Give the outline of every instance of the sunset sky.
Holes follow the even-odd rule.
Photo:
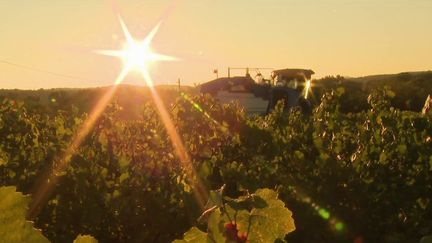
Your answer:
[[[122,68],[122,62],[118,59],[96,54],[95,49],[121,49],[124,38],[118,18],[118,13],[122,16],[132,35],[138,39],[143,38],[162,19],[163,23],[152,44],[152,48],[159,53],[177,57],[181,61],[157,63],[149,70],[156,84],[175,83],[179,77],[186,84],[202,83],[214,78],[213,69],[218,68],[221,76],[226,76],[226,67],[310,68],[316,72],[315,78],[328,75],[361,76],[375,74],[427,70],[432,70],[432,0],[186,0],[118,0],[116,5],[110,0],[0,0],[0,88],[16,88],[29,89],[63,87],[87,87],[111,85]],[[138,74],[132,73],[126,78],[125,83],[144,84]],[[21,65],[14,66],[4,62]],[[236,75],[245,74],[239,71]]]

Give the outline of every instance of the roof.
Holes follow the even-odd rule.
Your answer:
[[[231,86],[243,85],[247,90],[251,88],[256,85],[255,81],[249,76],[242,76],[240,77],[225,77],[216,79],[200,85],[200,88],[201,92],[206,93],[214,93],[220,90],[230,90]]]
[[[309,69],[280,69],[282,70],[277,70],[273,71],[273,73],[275,76],[280,75],[288,79],[311,79],[311,76],[316,73],[313,71]]]
[[[216,95],[220,91],[226,91],[240,93],[253,93],[256,97],[260,97],[264,99],[268,99],[269,95],[270,87],[269,85],[262,85],[258,84],[249,76],[243,76],[241,77],[225,77],[216,79],[200,85],[200,91],[203,93],[208,93],[212,95]],[[243,91],[242,89],[234,90],[235,86],[239,86],[239,85],[243,86]]]

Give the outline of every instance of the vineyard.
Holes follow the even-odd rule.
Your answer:
[[[269,115],[248,117],[236,103],[222,106],[206,95],[183,95],[166,107],[189,155],[190,169],[181,162],[154,105],[150,101],[141,109],[139,117],[127,120],[118,118],[123,109],[115,103],[109,105],[85,139],[68,159],[64,170],[56,174],[57,181],[45,203],[32,216],[26,211],[45,174],[58,166],[58,157],[67,150],[71,140],[88,116],[76,110],[58,111],[51,115],[27,109],[20,101],[5,99],[0,104],[0,208],[0,238],[4,236],[6,241],[53,242],[102,242],[379,242],[426,242],[432,231],[432,116],[413,111],[405,111],[392,107],[391,99],[398,95],[387,89],[377,89],[371,92],[365,101],[368,108],[354,113],[341,110],[341,99],[346,96],[346,90],[338,88],[333,91],[324,93],[311,115],[296,110],[284,114],[282,102]],[[197,193],[206,202],[203,206],[197,198]]]

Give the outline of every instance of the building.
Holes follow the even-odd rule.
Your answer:
[[[305,92],[306,82],[310,82],[311,76],[315,73],[311,70],[301,69],[285,69],[281,70],[276,70],[272,72],[272,79],[267,82],[259,75],[259,80],[254,80],[247,71],[246,76],[228,77],[219,78],[200,85],[200,92],[210,94],[217,100],[222,103],[238,102],[243,107],[248,114],[265,114],[272,110],[279,100],[284,100],[286,110],[299,105],[299,101]]]

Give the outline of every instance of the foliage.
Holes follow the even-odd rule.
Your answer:
[[[341,99],[341,111],[346,112],[357,112],[367,110],[369,106],[366,100],[369,93],[378,88],[388,87],[395,92],[396,96],[391,99],[391,103],[393,107],[404,110],[409,110],[418,112],[422,110],[425,99],[432,93],[432,71],[428,71],[424,72],[408,72],[396,74],[367,76],[358,78],[347,78],[339,76],[333,77],[331,76],[320,79],[314,81],[314,89],[316,97],[320,97],[325,93],[340,87],[345,88],[347,92]]]
[[[109,107],[71,158],[65,172],[58,174],[59,179],[46,205],[34,221],[47,238],[55,242],[72,242],[79,233],[92,235],[102,242],[169,242],[180,237],[194,225],[202,212],[194,197],[199,182],[211,191],[226,185],[225,196],[238,199],[261,188],[269,188],[278,192],[280,198],[294,213],[296,229],[284,239],[293,242],[346,242],[361,238],[366,242],[412,242],[432,233],[432,207],[430,197],[432,193],[432,118],[417,112],[403,111],[392,107],[392,99],[399,97],[387,89],[376,90],[363,98],[368,109],[355,113],[346,113],[344,101],[350,94],[350,90],[336,87],[336,91],[323,94],[321,100],[311,115],[307,116],[295,110],[285,114],[281,103],[270,115],[262,117],[246,117],[241,108],[234,104],[222,106],[207,96],[195,96],[188,99],[180,98],[167,108],[190,156],[196,175],[191,179],[174,152],[173,147],[153,105],[149,103],[142,108],[139,118],[125,120],[118,117],[120,109],[116,104]],[[63,153],[87,116],[74,109],[48,116],[43,111],[33,110],[29,112],[22,103],[4,99],[0,106],[0,185],[16,185],[19,191],[30,194]],[[233,203],[226,198],[227,208]]]
[[[32,113],[43,114],[55,116],[58,110],[69,112],[76,110],[81,114],[90,112],[92,109],[102,97],[111,87],[100,87],[96,88],[82,88],[78,89],[66,88],[50,89],[28,90],[17,90],[19,89],[10,90],[0,89],[0,100],[6,99],[14,101],[19,100],[28,111]],[[147,102],[151,101],[151,91],[146,87],[121,84],[116,87],[116,91],[111,99],[119,104],[124,109],[118,112],[117,117],[123,119],[135,119],[139,118],[141,106]],[[169,103],[174,102],[178,92],[178,85],[160,85],[155,87],[158,93],[163,100]],[[188,86],[181,86],[182,90],[193,91],[193,88]]]
[[[186,232],[183,240],[177,240],[173,243],[190,242],[271,242],[284,240],[284,236],[295,229],[294,222],[291,211],[286,208],[283,202],[279,200],[276,192],[269,189],[259,189],[253,194],[248,194],[235,199],[223,197],[223,187],[219,191],[211,191],[207,209],[199,219],[207,218],[207,231],[203,232],[195,227]]]
[[[41,232],[33,227],[33,223],[26,220],[27,206],[29,204],[30,200],[29,196],[23,196],[20,192],[16,192],[16,188],[12,186],[0,187],[0,229],[1,241],[6,243],[11,242],[34,242],[47,243],[50,241],[43,236]],[[87,235],[79,235],[74,241],[74,243],[97,243],[98,241],[91,236]]]

